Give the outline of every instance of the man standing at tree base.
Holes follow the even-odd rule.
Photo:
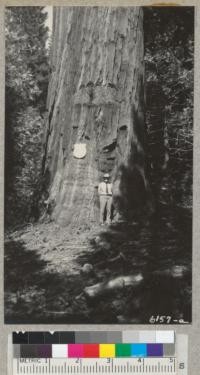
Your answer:
[[[110,183],[110,176],[107,172],[103,177],[103,181],[99,183],[98,190],[98,192],[100,200],[100,221],[101,225],[103,225],[105,221],[108,225],[109,224],[111,223],[111,219],[112,199],[112,183]]]

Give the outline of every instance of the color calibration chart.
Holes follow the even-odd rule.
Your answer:
[[[133,330],[131,331],[105,331],[45,332],[14,332],[9,338],[9,351],[8,355],[9,371],[9,375],[32,374],[44,374],[48,375],[61,374],[92,374],[96,375],[103,374],[134,374],[181,375],[187,375],[187,362],[188,340],[187,335],[181,334],[176,334],[171,330],[159,330],[139,331]]]

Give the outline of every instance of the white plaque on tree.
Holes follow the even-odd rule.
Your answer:
[[[73,156],[76,158],[81,159],[85,157],[87,152],[86,145],[85,143],[78,143],[74,145]]]

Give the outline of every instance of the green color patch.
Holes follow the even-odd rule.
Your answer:
[[[116,344],[116,357],[130,357],[131,355],[131,344]]]

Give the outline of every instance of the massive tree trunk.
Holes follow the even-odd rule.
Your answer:
[[[49,115],[46,127],[45,162],[45,170],[49,175],[49,197],[54,206],[52,216],[57,222],[63,225],[80,225],[85,222],[90,223],[98,222],[98,204],[97,185],[104,172],[110,172],[114,186],[114,198],[115,210],[121,214],[130,216],[139,206],[144,205],[148,185],[145,175],[144,128],[144,72],[143,29],[143,11],[141,7],[54,7],[53,39],[51,60],[52,70],[47,103]],[[86,155],[82,158],[74,157],[74,149],[78,148],[77,144],[82,144],[83,152],[86,146]]]

